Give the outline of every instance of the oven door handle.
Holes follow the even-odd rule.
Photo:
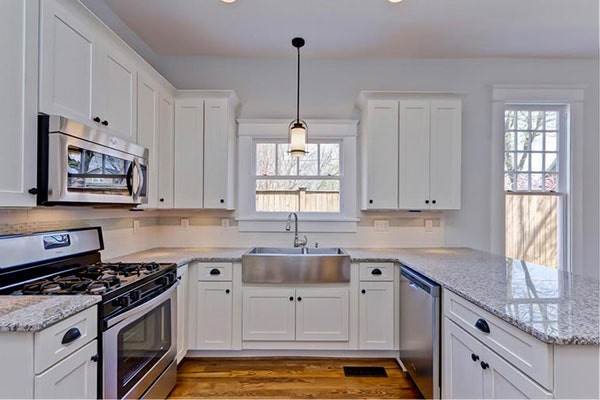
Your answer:
[[[107,329],[112,327],[122,321],[134,315],[139,314],[141,315],[160,304],[171,295],[174,290],[176,290],[178,285],[179,285],[179,281],[176,280],[174,284],[167,290],[156,297],[147,302],[140,305],[124,313],[118,315],[112,318],[107,321]]]

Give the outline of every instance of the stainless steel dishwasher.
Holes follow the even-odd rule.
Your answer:
[[[400,347],[400,358],[422,395],[427,399],[440,399],[440,375],[440,286],[436,283],[407,267],[402,265],[400,281],[400,335],[399,339]]]

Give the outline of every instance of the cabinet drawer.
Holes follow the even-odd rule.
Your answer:
[[[362,281],[394,281],[394,263],[360,263],[359,268],[359,279]]]
[[[467,300],[445,289],[443,296],[443,306],[445,315],[523,372],[548,389],[553,389],[553,347],[539,340],[480,308]],[[489,333],[485,333],[475,326],[479,319],[485,320],[489,328]]]
[[[198,263],[198,281],[232,281],[232,263]]]
[[[35,333],[34,337],[35,359],[35,373],[39,374],[62,359],[73,353],[97,337],[97,307],[95,306],[85,310],[43,330]],[[63,344],[66,335],[75,337],[72,341]]]

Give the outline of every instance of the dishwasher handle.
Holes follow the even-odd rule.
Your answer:
[[[402,265],[401,270],[401,276],[408,280],[410,285],[414,289],[419,289],[424,291],[428,294],[433,297],[440,297],[440,285],[409,268]]]

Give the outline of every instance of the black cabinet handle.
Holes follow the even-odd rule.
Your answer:
[[[160,198],[159,200],[160,202],[164,202],[166,200],[164,198]]]
[[[105,126],[108,126],[109,124],[110,123],[106,120],[103,120],[101,124]]]
[[[372,276],[373,275],[382,275],[382,271],[378,268],[376,268],[371,271]]]
[[[221,274],[220,270],[216,268],[212,268],[214,269],[211,269],[210,274],[211,275],[217,276]]]
[[[100,361],[99,360],[99,356],[97,353],[95,356],[94,354],[91,358],[91,361],[96,362]]]
[[[78,328],[74,327],[68,330],[64,335],[62,339],[61,344],[67,344],[72,342],[76,340],[80,337],[82,336],[80,331]]]
[[[432,203],[435,204],[436,204],[436,200],[432,200]]]
[[[230,292],[230,289],[226,289],[225,292],[227,294],[231,293]]]
[[[298,297],[297,299],[298,301],[302,301],[302,297]]]
[[[99,117],[94,117],[93,120],[94,121],[98,123],[102,122],[101,121],[101,118]]]
[[[223,204],[225,202],[224,199],[220,199],[220,203]]]
[[[481,364],[481,368],[485,370],[485,369],[489,368],[489,364],[483,361],[481,361],[480,366]]]
[[[479,360],[479,356],[473,353],[471,355],[472,360],[475,362]]]
[[[362,289],[361,292],[362,294],[366,294],[366,290],[364,289]]]
[[[485,333],[490,333],[490,329],[488,324],[485,320],[480,318],[476,321],[475,326],[477,328],[481,331]]]
[[[373,200],[369,200],[369,204],[373,204]]]
[[[428,204],[431,202],[429,200],[425,200],[425,203]]]
[[[292,296],[290,296],[289,299],[290,301],[294,301],[294,297]]]
[[[38,194],[38,189],[36,188],[30,188],[28,191],[29,194],[36,195]]]

